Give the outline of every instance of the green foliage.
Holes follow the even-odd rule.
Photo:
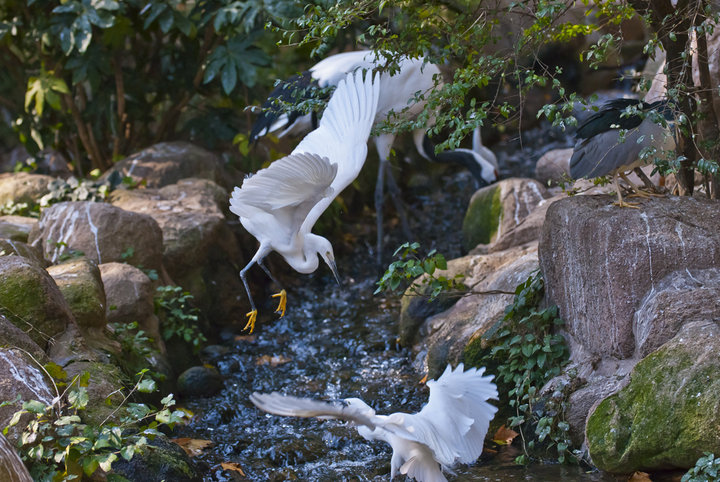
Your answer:
[[[190,293],[177,286],[158,286],[155,301],[155,311],[162,321],[162,336],[166,340],[176,337],[193,346],[196,351],[200,349],[206,338],[198,327],[199,316],[200,312],[197,308],[191,305],[193,297]]]
[[[32,206],[27,203],[16,203],[12,201],[7,201],[6,203],[0,206],[0,215],[15,215],[33,217],[39,217],[39,207],[35,205]]]
[[[688,472],[681,477],[681,482],[703,482],[717,480],[720,478],[720,458],[716,458],[713,453],[708,452],[704,452],[704,456],[699,458],[696,463],[695,466],[688,470]]]
[[[205,117],[217,119],[216,113],[237,103],[238,110],[252,101],[246,94],[257,83],[271,58],[264,51],[274,45],[276,35],[262,27],[269,18],[281,24],[284,16],[292,17],[300,12],[301,5],[293,0],[278,2],[215,0],[188,2],[181,0],[126,1],[104,0],[71,0],[29,1],[10,0],[0,4],[0,62],[5,67],[0,74],[0,104],[12,117],[12,126],[18,138],[32,155],[46,147],[58,148],[71,159],[80,175],[89,167],[105,169],[115,160],[157,141],[175,138],[189,123]],[[215,134],[223,133],[229,141],[238,128],[213,129]]]
[[[18,449],[34,480],[48,481],[80,479],[93,476],[99,468],[106,473],[111,470],[112,463],[120,458],[129,460],[159,433],[157,429],[160,424],[171,426],[186,420],[186,412],[171,409],[175,403],[171,394],[161,400],[162,408],[154,409],[144,404],[125,403],[134,392],[155,391],[154,381],[143,378],[144,372],[138,373],[138,381],[114,413],[119,415],[119,423],[109,421],[109,417],[98,425],[83,423],[81,417],[89,402],[87,388],[90,376],[87,372],[68,380],[67,375],[58,365],[50,364],[45,367],[46,373],[53,378],[56,387],[66,387],[49,405],[33,400],[22,402],[22,409],[15,413],[2,433],[7,434],[10,427],[17,425],[23,416],[29,414],[30,420],[21,433]]]
[[[496,380],[499,392],[508,398],[508,404],[515,413],[508,419],[508,426],[520,430],[526,450],[524,455],[518,458],[518,462],[523,463],[529,460],[527,450],[542,447],[548,450],[554,447],[559,461],[564,462],[571,453],[568,433],[569,425],[563,420],[564,398],[562,392],[555,394],[549,399],[541,400],[539,392],[546,382],[562,373],[562,369],[569,362],[569,350],[563,337],[555,331],[565,323],[558,315],[557,306],[539,309],[544,294],[544,282],[539,271],[517,286],[513,303],[506,307],[504,317],[482,336],[492,348],[478,360],[478,364],[496,367]],[[534,438],[530,441],[524,432],[524,427],[534,424]]]
[[[405,290],[410,282],[410,292],[415,295],[429,297],[428,301],[432,301],[442,293],[459,294],[468,290],[462,282],[463,275],[457,275],[450,279],[441,275],[436,275],[436,270],[447,270],[447,262],[442,254],[433,249],[423,257],[418,256],[419,242],[403,243],[395,252],[394,256],[400,259],[391,263],[386,271],[377,283],[378,287],[373,294],[385,291],[396,292]],[[418,280],[413,282],[414,279],[423,276]]]
[[[113,187],[108,179],[103,181],[95,180],[79,179],[71,177],[66,180],[62,179],[55,179],[48,184],[50,192],[39,199],[40,207],[47,207],[53,204],[66,201],[104,201]]]

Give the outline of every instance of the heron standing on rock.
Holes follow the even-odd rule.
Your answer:
[[[255,255],[240,273],[252,309],[247,315],[248,321],[244,329],[254,330],[257,312],[245,275],[252,265],[257,263],[275,283],[279,284],[262,263],[263,258],[273,250],[281,254],[291,267],[301,273],[313,273],[319,266],[319,257],[324,260],[338,279],[332,245],[326,238],[311,233],[312,227],[336,196],[357,177],[366,159],[368,138],[375,116],[379,94],[379,76],[358,71],[348,75],[339,84],[328,104],[318,128],[305,137],[290,155],[273,163],[268,167],[245,179],[241,187],[235,187],[230,200],[230,210],[240,217],[241,225],[259,241],[260,245]],[[284,316],[286,305],[286,291],[283,289],[273,297],[280,297],[277,312]]]
[[[628,202],[623,199],[618,181],[619,176],[631,186],[637,195],[648,196],[626,177],[626,173],[635,169],[646,184],[653,185],[639,168],[651,162],[652,156],[642,152],[652,147],[658,152],[675,150],[675,138],[672,128],[673,112],[667,100],[662,100],[651,103],[630,99],[621,98],[610,101],[578,127],[576,134],[577,139],[570,162],[570,175],[574,178],[592,178],[610,175],[613,179],[619,200],[615,204],[621,207],[637,208],[637,204]]]

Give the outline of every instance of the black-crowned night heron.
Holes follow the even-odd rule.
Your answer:
[[[313,85],[324,87],[334,86],[349,72],[361,69],[373,69],[384,64],[384,59],[378,59],[372,51],[365,50],[337,54],[320,61],[308,71],[289,79],[275,88],[267,100],[250,133],[250,141],[254,142],[260,137],[273,132],[281,136],[306,132],[311,129],[317,118],[315,114],[281,113],[276,104],[278,99],[290,103],[306,99]],[[426,95],[435,87],[435,78],[440,76],[440,68],[421,59],[402,58],[399,63],[399,71],[392,73],[382,73],[380,79],[380,95],[375,122],[383,122],[392,111],[406,119],[414,119],[424,108],[427,100],[419,98],[417,94]],[[416,129],[412,134],[418,153],[429,161],[460,164],[470,170],[481,188],[497,180],[497,160],[493,153],[481,144],[478,129],[473,149],[460,149],[435,155],[435,146],[430,140],[423,129]],[[406,236],[411,237],[399,194],[399,190],[388,161],[395,137],[393,133],[384,133],[373,137],[380,161],[375,193],[375,205],[378,231],[377,248],[378,264],[381,260],[383,208],[385,183],[398,211]]]
[[[497,388],[492,381],[493,375],[483,376],[485,368],[464,370],[460,363],[454,371],[449,365],[437,381],[427,381],[430,392],[428,403],[416,415],[399,412],[388,415],[376,415],[375,411],[362,400],[355,398],[345,399],[343,405],[283,395],[275,392],[269,394],[253,393],[250,399],[257,407],[272,414],[285,416],[329,418],[345,420],[357,426],[358,433],[367,440],[380,440],[389,443],[393,450],[391,462],[391,481],[399,472],[422,482],[439,482],[447,481],[441,470],[448,470],[457,463],[472,463],[480,456],[489,424],[498,409],[486,401],[498,397]]]
[[[318,128],[306,136],[290,155],[273,163],[268,167],[245,179],[241,187],[235,187],[230,200],[230,210],[240,217],[241,225],[259,241],[260,245],[254,257],[240,272],[252,309],[247,315],[248,321],[245,328],[253,332],[257,313],[246,279],[246,273],[253,264],[258,263],[271,278],[277,283],[262,263],[263,258],[273,250],[281,254],[291,267],[301,273],[313,273],[319,266],[318,256],[323,259],[337,276],[332,245],[326,238],[311,233],[312,227],[336,196],[357,177],[365,161],[367,153],[367,141],[375,116],[379,94],[378,75],[373,79],[370,71],[363,77],[361,72],[349,74],[340,82],[329,102]],[[280,299],[277,311],[283,317],[286,305],[286,291],[282,289],[277,295]]]
[[[576,179],[612,176],[619,200],[614,204],[623,207],[636,207],[636,205],[623,200],[617,177],[620,177],[632,187],[636,194],[643,195],[642,190],[627,178],[626,173],[651,162],[654,156],[660,156],[662,152],[675,150],[675,137],[672,129],[673,111],[666,100],[649,103],[633,99],[614,99],[603,106],[599,111],[592,115],[579,126],[576,133],[577,139],[570,162],[570,176]]]

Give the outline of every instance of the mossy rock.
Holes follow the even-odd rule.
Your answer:
[[[39,266],[46,266],[47,263],[42,256],[42,254],[38,249],[23,242],[0,238],[0,256],[10,256],[14,255],[23,257],[31,260]]]
[[[177,482],[201,481],[202,478],[193,462],[180,446],[170,441],[163,435],[158,435],[139,453],[135,454],[131,460],[119,459],[112,464],[112,472],[134,482],[154,482],[163,480]]]
[[[466,248],[470,249],[480,244],[488,244],[494,240],[502,221],[503,207],[501,196],[501,189],[499,184],[495,184],[478,190],[471,198],[466,214],[463,221],[462,231],[463,235],[463,243]]]
[[[52,276],[67,302],[77,322],[80,327],[101,327],[106,325],[106,297],[99,269],[96,263],[84,257],[80,257],[48,268],[48,273]]]
[[[617,393],[603,400],[590,415],[586,427],[586,435],[590,455],[594,464],[602,470],[615,473],[625,473],[675,468],[688,469],[706,451],[720,453],[720,392],[720,327],[713,321],[697,321],[686,324],[674,338],[638,363],[631,373],[629,384]]]
[[[116,423],[120,413],[113,413],[124,400],[123,392],[119,391],[125,387],[127,379],[118,367],[107,363],[78,361],[62,368],[66,371],[69,379],[88,371],[90,376],[87,388],[89,402],[86,409],[78,412],[84,423],[98,425],[105,421],[109,415]]]
[[[204,365],[192,367],[186,370],[178,377],[177,384],[179,393],[186,396],[212,396],[223,388],[223,381],[222,377],[216,369],[209,366]]]
[[[0,312],[19,328],[27,333],[36,344],[45,350],[49,340],[64,331],[68,325],[75,323],[66,301],[51,276],[41,266],[29,259],[18,256],[0,256]]]

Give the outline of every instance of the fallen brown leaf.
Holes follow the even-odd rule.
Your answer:
[[[256,365],[263,365],[268,364],[274,367],[284,364],[292,360],[291,359],[282,355],[272,355],[274,356],[267,355],[263,355],[256,360]]]
[[[425,384],[427,382],[428,376],[426,373],[425,375],[419,382],[419,384]]]
[[[493,437],[493,441],[499,445],[509,445],[519,434],[513,430],[508,428],[503,424],[496,432]]]
[[[187,437],[172,439],[171,441],[177,444],[191,457],[196,456],[202,454],[203,450],[213,444],[213,442],[209,440],[187,438]]]
[[[236,463],[232,462],[223,462],[222,464],[221,462],[221,467],[225,470],[236,472],[241,476],[245,477],[245,474],[240,465]]]
[[[233,340],[240,342],[240,341],[252,343],[256,340],[256,336],[254,335],[236,335]]]
[[[636,471],[632,474],[628,480],[628,482],[652,482],[651,478],[650,478],[648,473]]]

